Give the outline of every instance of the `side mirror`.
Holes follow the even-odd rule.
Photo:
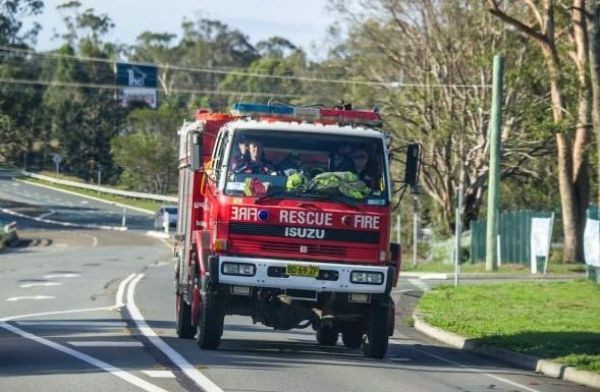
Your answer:
[[[202,166],[202,139],[201,134],[197,132],[193,132],[191,135],[191,152],[190,150],[191,159],[190,166],[193,171],[199,170]]]
[[[407,151],[405,173],[404,182],[408,185],[415,191],[417,188],[419,180],[420,169],[421,159],[421,144],[412,144],[408,146]]]

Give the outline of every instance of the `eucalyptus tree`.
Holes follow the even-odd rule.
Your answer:
[[[504,105],[507,109],[502,132],[502,178],[535,176],[532,165],[536,158],[548,154],[552,141],[550,128],[543,115],[546,108],[543,97],[537,94],[542,91],[543,75],[539,72],[541,57],[532,55],[528,42],[505,33],[498,22],[488,14],[484,4],[467,0],[365,0],[358,7],[352,2],[334,2],[335,9],[344,17],[348,38],[343,43],[341,53],[345,53],[347,76],[355,81],[348,94],[359,100],[377,102],[384,113],[396,147],[410,141],[421,142],[424,150],[422,188],[432,202],[431,219],[449,231],[454,221],[455,196],[460,186],[464,189],[464,224],[477,217],[481,209],[489,171],[488,161],[489,147],[488,133],[491,92],[491,59],[497,51],[509,50]]]

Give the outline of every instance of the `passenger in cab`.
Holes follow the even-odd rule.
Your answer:
[[[235,170],[237,173],[256,174],[268,175],[273,174],[274,170],[273,165],[268,161],[265,158],[261,143],[255,140],[250,140],[252,141],[248,141],[248,159],[246,160],[245,165]]]
[[[377,173],[378,171],[376,166],[370,158],[367,148],[360,146],[354,150],[351,156],[355,168],[355,172],[359,178],[361,180],[368,186],[372,189],[376,189],[378,175]]]
[[[249,158],[248,143],[245,139],[241,138],[238,143],[238,152],[234,156],[231,163],[231,169],[235,171],[242,168],[247,166]]]
[[[356,171],[351,157],[352,147],[347,143],[343,143],[338,146],[336,153],[335,151],[332,161],[332,171],[337,172],[352,171]]]

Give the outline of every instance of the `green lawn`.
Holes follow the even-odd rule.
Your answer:
[[[418,308],[428,323],[464,336],[478,339],[483,343],[503,347],[511,350],[555,360],[585,370],[600,372],[600,286],[589,281],[579,280],[566,282],[526,282],[479,285],[464,285],[457,288],[444,286],[428,292],[421,299]]]
[[[437,262],[420,262],[415,265],[410,261],[405,258],[401,269],[404,271],[411,272],[429,272],[450,273],[454,273],[454,265]],[[567,264],[549,263],[548,268],[548,273],[581,273],[585,272],[585,264]],[[506,264],[501,266],[493,273],[517,273],[528,274],[530,271],[529,266],[518,264]],[[485,272],[485,263],[472,264],[470,263],[463,263],[461,266],[461,273],[481,273]]]
[[[30,178],[25,180],[26,182],[33,183],[37,183],[50,186],[55,188],[62,189],[77,193],[83,195],[91,196],[105,200],[109,202],[115,202],[140,208],[153,212],[157,210],[164,203],[157,201],[130,198],[121,196],[98,192],[91,190],[84,189],[58,184],[48,182],[36,179]]]

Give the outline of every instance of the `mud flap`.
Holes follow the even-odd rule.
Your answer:
[[[194,287],[192,294],[191,317],[191,323],[193,326],[197,326],[202,310],[202,301],[201,292],[199,287]]]

